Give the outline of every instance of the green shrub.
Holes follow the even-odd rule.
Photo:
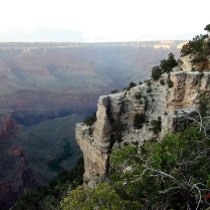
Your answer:
[[[208,111],[209,103],[209,96],[210,96],[208,92],[205,92],[201,93],[198,99],[198,103],[197,101],[199,111],[202,117],[208,116],[207,115],[207,114],[209,110]]]
[[[118,143],[122,141],[122,131],[124,130],[124,126],[122,122],[119,120],[118,120],[114,122],[113,126],[113,130],[115,134],[114,136],[116,140]]]
[[[169,88],[172,88],[173,87],[173,83],[170,78],[168,78],[167,83]]]
[[[135,114],[133,122],[134,122],[134,126],[136,129],[140,129],[141,128],[143,123],[144,123],[146,119],[146,115],[143,113],[139,114],[138,112],[137,114]]]
[[[88,133],[91,137],[93,133],[93,128],[90,126],[88,129]]]
[[[165,85],[165,83],[164,79],[161,79],[160,82],[161,85]]]
[[[210,33],[210,24],[206,25],[207,26],[203,29]]]
[[[162,73],[162,71],[160,67],[158,66],[156,66],[152,68],[152,76],[151,74],[152,79],[156,81],[157,80],[161,77]]]
[[[113,91],[112,89],[111,94],[119,93],[120,92],[116,89],[114,90]]]
[[[140,99],[142,96],[140,92],[136,92],[138,93],[135,93],[134,97],[137,99]]]
[[[208,35],[204,35],[200,34],[200,35],[195,36],[192,41],[190,41],[182,47],[181,52],[181,56],[184,56],[189,54],[192,53],[193,57],[193,58],[191,61],[193,65],[196,65],[201,64],[200,68],[203,69],[207,68],[206,67],[205,65],[207,62],[207,57],[210,53],[210,48],[209,43],[207,43],[203,40],[208,37]],[[208,30],[209,26],[208,24],[206,27],[206,30]]]
[[[169,53],[168,58],[167,60],[163,59],[165,60],[161,60],[160,64],[161,70],[162,68],[162,73],[166,73],[164,72],[168,73],[171,72],[173,67],[177,66],[177,63],[175,59],[174,60],[174,55],[171,53]]]
[[[85,125],[90,126],[92,126],[96,121],[97,120],[96,116],[96,112],[97,111],[93,112],[92,116],[88,116],[84,121]]]
[[[148,93],[152,92],[152,88],[149,86],[146,92]]]
[[[125,89],[129,90],[137,85],[135,84],[137,83],[131,82],[130,82],[129,86]]]
[[[148,86],[151,86],[151,80],[147,80],[147,82],[146,82]]]

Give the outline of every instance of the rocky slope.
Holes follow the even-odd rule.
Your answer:
[[[101,96],[98,101],[97,120],[93,127],[93,134],[89,135],[89,127],[82,123],[76,125],[76,140],[84,154],[85,170],[84,179],[88,181],[90,186],[94,186],[96,182],[100,180],[106,173],[108,169],[108,154],[112,145],[112,137],[115,132],[113,128],[113,122],[120,121],[124,124],[124,130],[122,133],[122,142],[115,143],[115,145],[120,147],[123,142],[130,142],[141,145],[143,142],[153,138],[159,138],[171,130],[175,129],[175,125],[177,120],[177,113],[190,112],[196,108],[199,95],[205,91],[210,91],[210,72],[189,71],[193,68],[190,63],[189,58],[183,57],[181,64],[173,69],[170,75],[170,77],[173,83],[173,88],[168,88],[167,81],[168,75],[164,74],[159,81],[152,81],[152,84],[145,83],[120,93]],[[146,121],[140,129],[135,129],[133,123],[134,116],[138,113],[142,113],[146,114]],[[162,131],[157,135],[153,133],[152,129],[151,121],[156,120],[160,115],[162,122]],[[160,80],[165,80],[165,85],[160,85]],[[137,95],[142,97],[136,97]]]
[[[18,198],[23,192],[25,188],[35,187],[36,183],[33,177],[33,170],[29,167],[24,154],[23,154],[20,143],[13,140],[12,138],[18,131],[18,126],[15,121],[11,120],[9,116],[3,116],[2,120],[2,124],[0,126],[0,209],[4,206],[11,207]]]

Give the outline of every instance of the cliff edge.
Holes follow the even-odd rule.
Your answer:
[[[116,146],[120,147],[123,143],[128,142],[135,144],[142,145],[144,141],[147,141],[153,138],[159,139],[168,132],[176,129],[177,113],[190,112],[196,109],[199,98],[202,92],[210,92],[210,72],[190,71],[193,67],[189,57],[181,57],[181,64],[173,68],[172,72],[170,72],[170,79],[173,83],[173,87],[169,88],[167,84],[168,78],[168,74],[163,74],[158,81],[148,81],[145,83],[119,93],[101,96],[98,101],[98,107],[96,115],[97,119],[95,123],[91,128],[94,132],[90,132],[90,127],[82,123],[76,125],[76,140],[80,147],[84,155],[85,171],[84,178],[92,187],[106,175],[108,168],[108,161],[112,146]],[[114,124],[117,122],[121,122],[123,128],[121,132],[121,141],[113,141],[113,139],[116,135],[116,130]],[[162,129],[160,133],[153,133],[152,120],[157,120],[161,118],[161,125]],[[145,120],[139,128],[134,127],[134,119],[137,114],[145,116]]]

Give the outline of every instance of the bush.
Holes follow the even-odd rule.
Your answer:
[[[151,86],[151,80],[147,80],[147,82],[146,82],[148,86]]]
[[[162,70],[162,73],[166,73],[164,72],[168,73],[171,72],[173,67],[177,66],[177,63],[175,59],[174,60],[174,55],[171,53],[169,53],[168,58],[168,60],[161,60],[160,66]]]
[[[208,111],[209,99],[209,94],[208,92],[204,92],[200,94],[198,102],[197,101],[199,111],[202,117],[208,116],[207,115]]]
[[[151,74],[152,79],[156,81],[157,80],[161,77],[162,73],[162,71],[160,67],[158,66],[156,66],[152,68],[152,76]]]
[[[113,129],[115,133],[115,136],[114,136],[116,140],[118,143],[122,141],[122,131],[124,130],[124,126],[122,122],[120,120],[116,120],[118,121],[115,121],[113,125]]]
[[[209,43],[206,43],[204,40],[209,36],[200,34],[200,35],[195,36],[192,41],[191,41],[182,47],[181,52],[181,56],[183,56],[187,55],[191,53],[193,54],[193,59],[191,60],[192,64],[196,65],[201,64],[200,67],[200,69],[204,69],[206,67],[205,65],[207,62],[207,57],[210,53],[210,50]],[[208,24],[206,27],[206,30],[208,30],[209,26]]]
[[[130,82],[129,86],[125,89],[129,90],[137,85],[135,84],[137,83],[131,82]]]
[[[149,86],[146,92],[148,93],[152,92],[152,88]]]
[[[133,122],[134,122],[134,126],[137,130],[138,129],[142,128],[142,124],[144,123],[146,119],[146,115],[143,113],[139,114],[138,112],[137,114],[135,114]]]
[[[168,78],[167,83],[169,88],[173,87],[173,83],[170,78]]]
[[[119,93],[120,92],[116,89],[114,90],[113,91],[112,89],[111,94]]]
[[[97,120],[96,115],[96,111],[92,113],[92,116],[88,116],[84,121],[85,125],[90,126],[92,126],[96,121]]]
[[[91,126],[90,128],[89,126],[88,131],[89,136],[92,136],[93,132],[93,128]]]
[[[136,92],[138,93],[135,93],[134,97],[137,99],[140,99],[142,97],[140,92]]]
[[[209,148],[209,141],[197,126],[193,125],[178,133],[169,134],[156,143],[152,140],[144,143],[140,148],[129,145],[120,149],[122,150],[113,150],[110,156],[110,161],[114,169],[110,177],[111,177],[112,183],[114,182],[116,191],[120,196],[124,197],[126,196],[129,200],[136,201],[143,204],[143,207],[137,209],[178,209],[182,210],[187,209],[207,209],[210,203],[205,200],[209,199],[203,196],[209,192],[210,182],[210,173],[209,154],[206,149]],[[130,166],[130,171],[123,173],[118,168],[123,165]],[[197,185],[197,189],[190,190],[196,185]]]
[[[165,82],[162,78],[160,81],[161,86],[162,85],[166,84],[165,83]]]
[[[158,120],[152,120],[151,123],[152,126],[152,130],[154,134],[159,134],[157,133],[161,132],[162,127],[161,126],[162,121],[161,123],[161,117],[158,117]]]

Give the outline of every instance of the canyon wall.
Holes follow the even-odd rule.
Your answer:
[[[18,198],[23,192],[25,188],[36,188],[36,182],[33,177],[33,170],[29,167],[24,154],[23,154],[20,143],[15,141],[11,138],[19,131],[17,123],[8,116],[3,116],[2,120],[2,124],[0,126],[0,209],[3,207],[11,207]]]
[[[119,147],[125,142],[131,142],[141,144],[146,140],[155,137],[155,136],[148,125],[144,124],[141,129],[134,129],[133,122],[134,116],[138,113],[140,114],[147,113],[147,121],[155,119],[163,112],[164,97],[166,94],[166,86],[157,85],[155,90],[155,84],[150,84],[154,89],[152,94],[148,94],[148,84],[142,84],[124,92],[101,96],[98,101],[97,119],[93,127],[93,134],[90,135],[89,130],[90,127],[82,123],[76,125],[76,140],[80,147],[84,155],[85,169],[84,179],[89,182],[89,186],[93,186],[106,174],[108,167],[108,154],[112,145],[112,139],[115,134],[114,126],[115,122],[121,122],[124,128],[122,132],[122,142],[117,142],[113,145]],[[162,93],[162,97],[160,97],[160,92]]]
[[[114,135],[113,122],[120,121],[123,123],[124,127],[122,134],[122,143],[116,143],[113,145],[119,147],[125,142],[141,145],[145,141],[155,138],[159,139],[168,132],[175,129],[175,124],[177,121],[177,113],[191,112],[195,110],[201,93],[210,91],[210,72],[189,71],[190,68],[188,59],[185,59],[181,66],[175,67],[170,74],[170,78],[173,83],[173,87],[169,88],[167,84],[168,75],[164,73],[158,81],[152,81],[151,84],[145,83],[120,93],[112,94],[100,97],[98,101],[97,120],[92,128],[94,130],[92,135],[89,134],[89,127],[82,123],[76,125],[76,139],[84,155],[85,165],[85,170],[84,179],[88,181],[90,186],[94,186],[97,181],[106,174],[108,167],[108,156],[112,142],[112,135]],[[133,120],[136,113],[146,113],[146,121],[140,129],[135,129],[133,125]],[[162,124],[162,132],[156,135],[152,131],[151,121],[156,119],[161,116]],[[188,66],[186,71],[180,71],[186,66]],[[159,80],[163,80],[165,84],[161,85]],[[136,97],[137,95],[141,95],[141,97]]]

